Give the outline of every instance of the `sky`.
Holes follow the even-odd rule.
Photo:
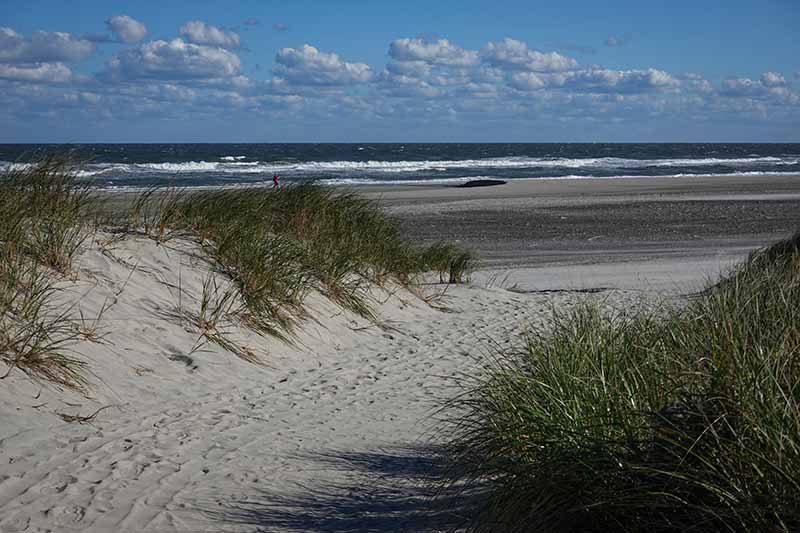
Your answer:
[[[0,0],[0,142],[725,142],[800,142],[800,0],[666,0],[452,1],[238,0],[216,1]]]

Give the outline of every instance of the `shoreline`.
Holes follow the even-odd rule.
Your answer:
[[[296,184],[310,182],[336,189],[349,189],[365,193],[374,193],[382,191],[405,192],[419,190],[441,189],[446,190],[457,189],[466,182],[483,179],[496,179],[506,182],[501,184],[471,188],[479,190],[496,187],[510,187],[514,189],[527,188],[526,183],[546,183],[575,182],[579,183],[613,181],[640,182],[644,183],[680,180],[690,180],[704,182],[709,180],[740,181],[776,181],[800,181],[800,173],[790,173],[742,174],[709,174],[658,176],[631,176],[625,175],[600,177],[596,176],[530,177],[508,178],[497,178],[484,176],[466,177],[461,181],[443,182],[434,178],[430,180],[402,181],[373,183],[324,183],[334,179],[328,178],[301,180],[285,182],[287,184]],[[175,187],[192,191],[215,190],[226,188],[236,189],[249,188],[272,188],[272,181],[266,180],[253,183],[238,183],[230,185],[209,185],[187,186],[170,185],[158,186],[162,188]],[[97,191],[107,194],[131,194],[147,190],[153,186],[131,187],[108,186],[95,188]]]
[[[563,178],[522,178],[510,179],[504,184],[486,187],[460,188],[454,185],[430,184],[423,183],[390,185],[364,185],[349,188],[363,193],[372,194],[391,192],[392,199],[399,199],[405,197],[414,198],[413,192],[424,190],[428,199],[431,190],[442,191],[458,190],[463,192],[462,196],[469,195],[484,197],[492,196],[497,192],[499,196],[510,197],[533,193],[556,195],[578,192],[586,193],[586,188],[596,194],[627,192],[654,193],[659,192],[680,192],[690,181],[694,189],[699,187],[704,191],[713,189],[722,190],[729,190],[733,187],[749,190],[756,190],[765,185],[794,193],[800,196],[800,173],[759,175],[757,179],[750,175],[710,175],[704,174],[680,176],[650,176],[646,177],[632,176]],[[437,192],[436,196],[446,196],[445,192]],[[348,188],[344,184],[335,188]]]

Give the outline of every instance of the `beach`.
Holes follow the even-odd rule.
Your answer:
[[[581,179],[571,180],[519,180],[496,186],[476,188],[434,187],[370,189],[371,194],[382,199],[390,213],[398,217],[411,237],[425,241],[456,240],[468,244],[481,254],[488,266],[511,267],[610,262],[673,257],[740,253],[793,231],[800,220],[800,188],[797,176],[763,176],[756,180],[742,176],[719,177],[694,176],[682,178]]]
[[[196,2],[0,1],[0,306],[0,533],[413,533],[800,532],[800,0],[761,2],[552,2]]]
[[[91,387],[86,394],[55,388],[9,371],[0,388],[0,531],[442,531],[459,522],[459,502],[430,503],[437,470],[437,408],[458,392],[451,377],[474,369],[477,357],[520,334],[532,323],[540,325],[553,307],[565,309],[588,297],[622,309],[646,300],[682,300],[755,249],[785,237],[800,228],[800,176],[720,177],[522,180],[491,187],[395,186],[357,188],[399,221],[403,237],[421,244],[448,239],[475,250],[483,260],[468,284],[447,286],[427,277],[418,294],[396,285],[370,289],[379,319],[377,323],[340,308],[318,293],[309,297],[310,320],[304,321],[293,344],[256,334],[234,323],[226,327],[231,339],[257,352],[264,364],[253,365],[217,343],[198,343],[198,331],[175,317],[175,307],[195,309],[209,274],[224,287],[225,279],[202,262],[197,243],[179,238],[162,244],[142,236],[113,242],[113,236],[98,232],[76,258],[76,276],[62,282],[73,315],[102,318],[103,342],[75,344],[72,351],[89,362]]]

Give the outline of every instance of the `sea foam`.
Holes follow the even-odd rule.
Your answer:
[[[800,164],[800,157],[705,158],[687,159],[572,158],[542,158],[520,157],[449,160],[393,161],[370,160],[366,161],[278,161],[274,162],[252,161],[242,161],[246,156],[223,156],[221,161],[156,162],[148,163],[96,163],[84,165],[80,172],[81,177],[119,175],[135,176],[171,174],[212,174],[231,175],[284,173],[314,175],[353,173],[358,176],[368,173],[394,174],[422,172],[442,172],[461,169],[535,170],[562,169],[582,169],[612,172],[617,170],[671,167],[701,167],[712,166],[736,168],[742,166],[787,166]],[[28,168],[28,164],[0,162],[0,170],[19,170]]]

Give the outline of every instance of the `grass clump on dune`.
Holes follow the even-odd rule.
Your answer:
[[[86,221],[91,213],[92,201],[87,187],[76,180],[73,166],[64,159],[46,159],[38,164],[11,171],[0,177],[0,358],[8,367],[3,378],[16,368],[35,378],[39,378],[61,386],[79,389],[85,385],[82,362],[69,355],[66,348],[80,337],[67,313],[52,304],[52,297],[58,290],[55,285],[57,278],[71,272],[73,257],[89,234]]]
[[[475,256],[471,251],[464,249],[453,243],[445,242],[439,242],[433,244],[424,251],[422,255],[422,260],[427,270],[435,271],[439,276],[440,283],[462,283],[468,279],[475,263]]]
[[[800,235],[757,252],[720,282],[679,310],[667,308],[610,314],[598,304],[584,304],[572,310],[555,312],[546,328],[531,330],[520,347],[497,354],[473,377],[463,380],[464,392],[450,405],[449,448],[454,458],[454,482],[479,482],[486,491],[486,505],[474,516],[474,530],[543,531],[651,531],[720,530],[792,531],[800,529],[800,239]]]
[[[18,170],[8,171],[0,177],[0,242],[40,264],[63,274],[70,271],[72,258],[88,234],[86,223],[92,213],[93,201],[90,188],[76,179],[74,164],[67,159],[50,158]]]
[[[221,271],[236,283],[247,306],[247,322],[258,330],[284,338],[291,334],[297,322],[308,315],[302,303],[308,293],[315,289],[341,306],[369,319],[376,319],[370,300],[369,287],[392,281],[405,285],[413,283],[415,276],[426,270],[438,270],[448,273],[450,283],[462,283],[475,258],[457,247],[420,249],[402,237],[396,224],[382,212],[377,203],[348,192],[341,192],[311,184],[302,184],[277,190],[261,189],[218,190],[181,194],[171,191],[160,196],[152,191],[145,192],[134,204],[134,222],[148,220],[146,232],[157,238],[177,229],[200,237],[210,257]],[[168,217],[158,217],[164,211],[164,205],[168,206]],[[438,250],[433,262],[431,250]]]

